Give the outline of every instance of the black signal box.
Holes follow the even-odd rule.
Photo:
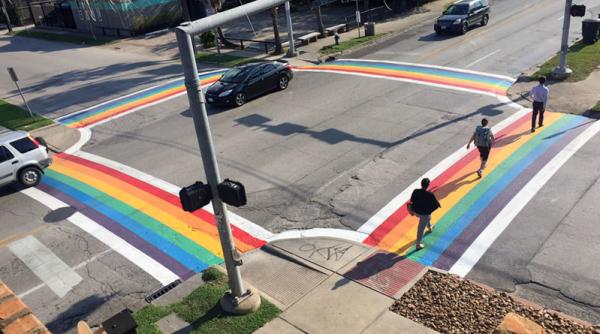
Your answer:
[[[585,16],[586,8],[586,6],[584,5],[572,5],[570,11],[570,15],[574,17],[581,17]]]
[[[209,185],[198,181],[192,185],[182,188],[179,193],[180,202],[184,211],[191,212],[195,211],[201,208],[211,202],[212,196],[211,190]]]
[[[247,201],[245,189],[243,185],[239,182],[227,179],[226,179],[218,185],[219,196],[225,203],[236,207],[240,207],[246,205]]]

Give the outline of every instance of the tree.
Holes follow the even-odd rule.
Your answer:
[[[233,47],[238,46],[234,43],[233,43],[226,38],[224,33],[221,27],[217,27],[217,33],[219,37],[219,41],[220,39],[226,46]],[[218,13],[222,8],[223,2],[223,0],[208,0],[210,4],[210,7],[213,9],[214,13]]]
[[[319,32],[322,37],[325,36],[325,30],[322,18],[321,9],[320,5],[315,7],[314,12],[317,20],[318,28]]]
[[[278,7],[276,6],[271,9],[271,15],[273,27],[275,44],[275,54],[279,54],[283,53],[283,50],[280,38],[278,26]]]

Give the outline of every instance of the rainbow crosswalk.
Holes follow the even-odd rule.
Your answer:
[[[72,207],[143,252],[181,278],[185,279],[209,266],[222,262],[222,253],[214,216],[205,210],[198,210],[192,214],[182,210],[177,196],[125,173],[78,156],[63,153],[54,156],[54,161],[51,167],[46,170],[44,179],[38,188]],[[236,247],[243,252],[262,246],[264,241],[235,226],[232,226]]]
[[[323,72],[366,76],[424,84],[478,93],[504,96],[514,80],[508,77],[471,71],[442,67],[438,66],[367,60],[338,60],[320,65],[291,67],[296,71]],[[61,123],[70,127],[77,128],[89,127],[111,119],[169,99],[184,94],[185,90],[183,79],[179,79],[137,92],[57,119]],[[226,70],[218,70],[200,74],[199,78],[202,86],[207,86],[218,80]]]
[[[177,80],[141,91],[113,100],[92,107],[57,119],[60,123],[73,128],[81,128],[96,124],[133,111],[143,107],[162,102],[168,99],[184,94],[186,90],[183,79],[177,79]],[[211,84],[219,79],[226,70],[219,70],[200,74],[199,78],[201,86],[206,86]]]
[[[418,219],[408,214],[405,201],[386,217],[372,231],[364,243],[395,253],[422,264],[446,270],[450,270],[481,233],[534,176],[579,135],[596,122],[585,117],[558,113],[546,112],[545,126],[530,134],[531,120],[531,113],[525,113],[495,134],[496,142],[492,150],[483,178],[479,179],[475,172],[479,166],[479,156],[476,150],[471,151],[453,164],[432,180],[431,187],[443,207],[432,214],[434,232],[423,239],[425,249],[415,252],[414,246]]]
[[[321,65],[293,67],[298,71],[305,71],[326,72],[366,76],[425,84],[463,90],[471,92],[505,96],[508,90],[514,82],[514,79],[503,76],[431,65],[425,65],[383,61],[367,60],[351,60],[338,60],[325,63]]]

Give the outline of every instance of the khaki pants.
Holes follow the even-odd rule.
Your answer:
[[[431,215],[426,215],[416,214],[419,218],[419,222],[417,232],[417,244],[420,244],[422,239],[423,233],[425,229],[425,227],[428,227],[431,231],[431,225],[430,223],[431,219]]]

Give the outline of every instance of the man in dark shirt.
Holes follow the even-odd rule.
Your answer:
[[[424,246],[421,242],[424,230],[427,225],[430,234],[432,232],[431,219],[431,213],[441,207],[441,206],[433,193],[427,190],[431,181],[427,178],[424,178],[421,182],[422,188],[414,190],[411,196],[412,210],[419,218],[419,222],[417,231],[416,250],[421,250]]]

